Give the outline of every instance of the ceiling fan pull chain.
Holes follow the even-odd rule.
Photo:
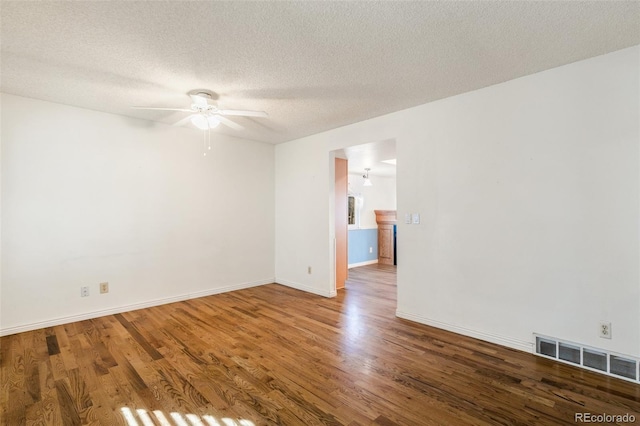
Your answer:
[[[211,150],[211,129],[210,127],[207,131],[208,139],[208,150]]]
[[[206,156],[207,154],[206,150],[206,146],[207,132],[203,132],[203,156]]]

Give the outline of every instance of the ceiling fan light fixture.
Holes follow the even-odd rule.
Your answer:
[[[207,130],[209,127],[209,123],[206,117],[202,115],[198,114],[191,116],[191,121],[193,125],[202,130]]]
[[[370,168],[365,168],[365,174],[363,175],[364,183],[363,181],[363,186],[373,186],[371,181],[369,177],[369,174]]]
[[[191,113],[173,125],[182,126],[186,124],[190,121],[192,125],[201,130],[208,131],[219,126],[221,123],[226,126],[239,131],[244,129],[244,127],[225,116],[256,117],[265,118],[269,116],[265,111],[225,109],[220,109],[213,101],[219,98],[214,92],[203,89],[198,89],[188,92],[192,102],[189,109],[184,108],[133,106],[134,109],[188,112]]]
[[[213,116],[209,116],[210,117],[207,117],[208,126],[212,129],[216,127],[220,124],[220,120],[217,117]]]

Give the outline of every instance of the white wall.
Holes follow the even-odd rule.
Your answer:
[[[333,195],[334,156],[326,151],[322,145],[302,140],[298,143],[291,143],[276,145],[275,181],[276,185],[275,195],[276,259],[275,266],[277,283],[286,285],[326,296],[335,295],[334,241],[335,231],[329,213],[334,207]],[[312,273],[307,273],[310,266]]]
[[[348,174],[349,189],[352,193],[362,195],[362,204],[360,222],[360,229],[366,229],[377,228],[376,218],[374,210],[395,210],[397,206],[396,201],[396,177],[370,175],[373,186],[363,187],[363,182],[362,173],[358,174]]]
[[[398,167],[398,214],[421,212],[421,225],[398,224],[398,248],[404,254],[398,268],[398,315],[516,348],[530,350],[533,331],[635,356],[640,355],[639,203],[640,199],[639,47],[634,47],[287,143],[276,146],[276,280],[310,286],[321,293],[331,289],[332,228],[330,151],[341,148],[392,138],[396,140]],[[320,260],[313,283],[301,271],[302,265],[312,259]],[[612,321],[612,340],[596,337],[600,320]]]
[[[271,282],[274,278],[274,150],[272,145],[213,134],[210,155],[202,157],[202,132],[3,94],[2,99],[2,264],[0,332],[4,334],[132,308]],[[110,282],[110,293],[102,295],[98,293],[98,283]],[[80,286],[90,286],[91,297],[80,298]]]

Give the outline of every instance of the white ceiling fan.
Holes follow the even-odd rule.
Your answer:
[[[191,114],[173,125],[181,126],[190,121],[194,125],[198,128],[204,130],[209,130],[215,128],[221,123],[235,130],[242,130],[244,127],[227,118],[226,116],[264,117],[268,117],[267,113],[263,111],[240,110],[220,109],[213,102],[213,96],[211,92],[200,90],[190,92],[192,103],[190,109],[182,108],[149,107],[137,106],[131,107],[136,109],[190,112]]]

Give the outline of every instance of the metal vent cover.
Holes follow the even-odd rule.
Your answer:
[[[590,347],[585,345],[534,333],[535,344],[534,347],[534,354],[546,358],[555,360],[564,363],[636,383],[640,383],[640,359],[635,357],[616,353],[602,349]]]

